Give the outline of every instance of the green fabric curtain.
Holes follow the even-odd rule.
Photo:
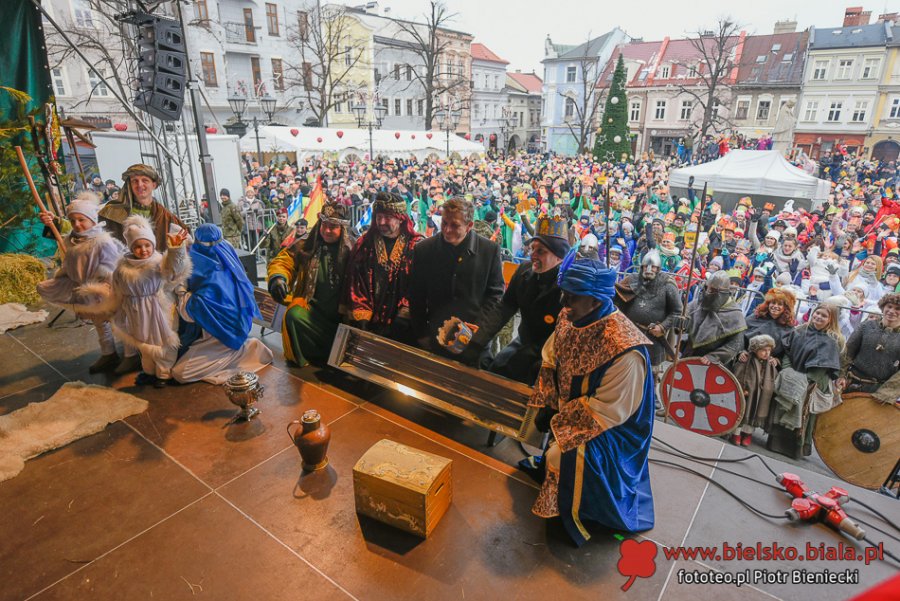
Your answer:
[[[40,11],[28,0],[1,0],[0,5],[0,86],[9,87],[26,93],[31,97],[31,101],[25,108],[25,114],[41,107],[52,98],[53,92],[44,41],[43,25]],[[0,93],[0,124],[18,117],[16,103],[5,93]],[[42,119],[43,115],[36,117]]]

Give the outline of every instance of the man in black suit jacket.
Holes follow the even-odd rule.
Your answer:
[[[465,322],[476,323],[499,302],[504,292],[499,245],[474,233],[474,205],[460,197],[448,199],[442,206],[440,234],[416,244],[413,256],[409,296],[412,328],[420,347],[432,351],[437,349],[436,335],[443,322],[451,317],[457,317]]]

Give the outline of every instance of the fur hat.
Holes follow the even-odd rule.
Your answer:
[[[752,337],[749,342],[749,352],[754,353],[762,349],[767,348],[773,349],[775,346],[775,340],[770,336],[765,334],[761,334]]]
[[[123,235],[129,249],[131,249],[135,242],[142,239],[149,240],[156,249],[157,241],[153,230],[148,220],[144,217],[140,215],[131,215],[123,222]]]
[[[67,216],[75,213],[83,215],[96,224],[98,223],[99,215],[99,199],[95,193],[84,191],[77,195],[75,199],[70,202],[66,209]]]
[[[792,290],[781,288],[771,288],[765,295],[765,302],[777,302],[784,305],[786,311],[793,315],[796,305],[796,297]]]

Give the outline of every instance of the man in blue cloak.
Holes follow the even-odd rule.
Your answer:
[[[253,288],[233,247],[223,236],[221,229],[213,224],[203,224],[197,228],[190,252],[193,270],[185,289],[178,290],[179,333],[181,345],[177,361],[172,371],[174,379],[183,383],[201,380],[218,385],[238,371],[257,371],[272,361],[272,353],[259,339],[249,337],[253,319],[261,316],[254,297]]]
[[[648,459],[654,415],[655,394],[648,350],[652,343],[613,306],[616,272],[606,268],[593,251],[584,256],[572,250],[561,265],[558,278],[563,308],[554,331],[542,349],[542,367],[529,405],[541,408],[537,421],[539,428],[549,428],[554,437],[546,453],[547,474],[532,511],[538,516],[548,518],[560,516],[567,532],[578,547],[590,538],[589,528],[598,526],[628,532],[646,531],[654,526],[654,514],[648,467]]]

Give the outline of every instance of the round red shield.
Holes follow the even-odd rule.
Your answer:
[[[682,428],[707,436],[721,436],[731,433],[740,425],[745,409],[745,400],[740,386],[732,374],[725,368],[715,364],[703,365],[697,356],[679,360],[676,370],[671,366],[664,375],[661,390],[664,405],[668,407],[668,413],[671,419]]]

